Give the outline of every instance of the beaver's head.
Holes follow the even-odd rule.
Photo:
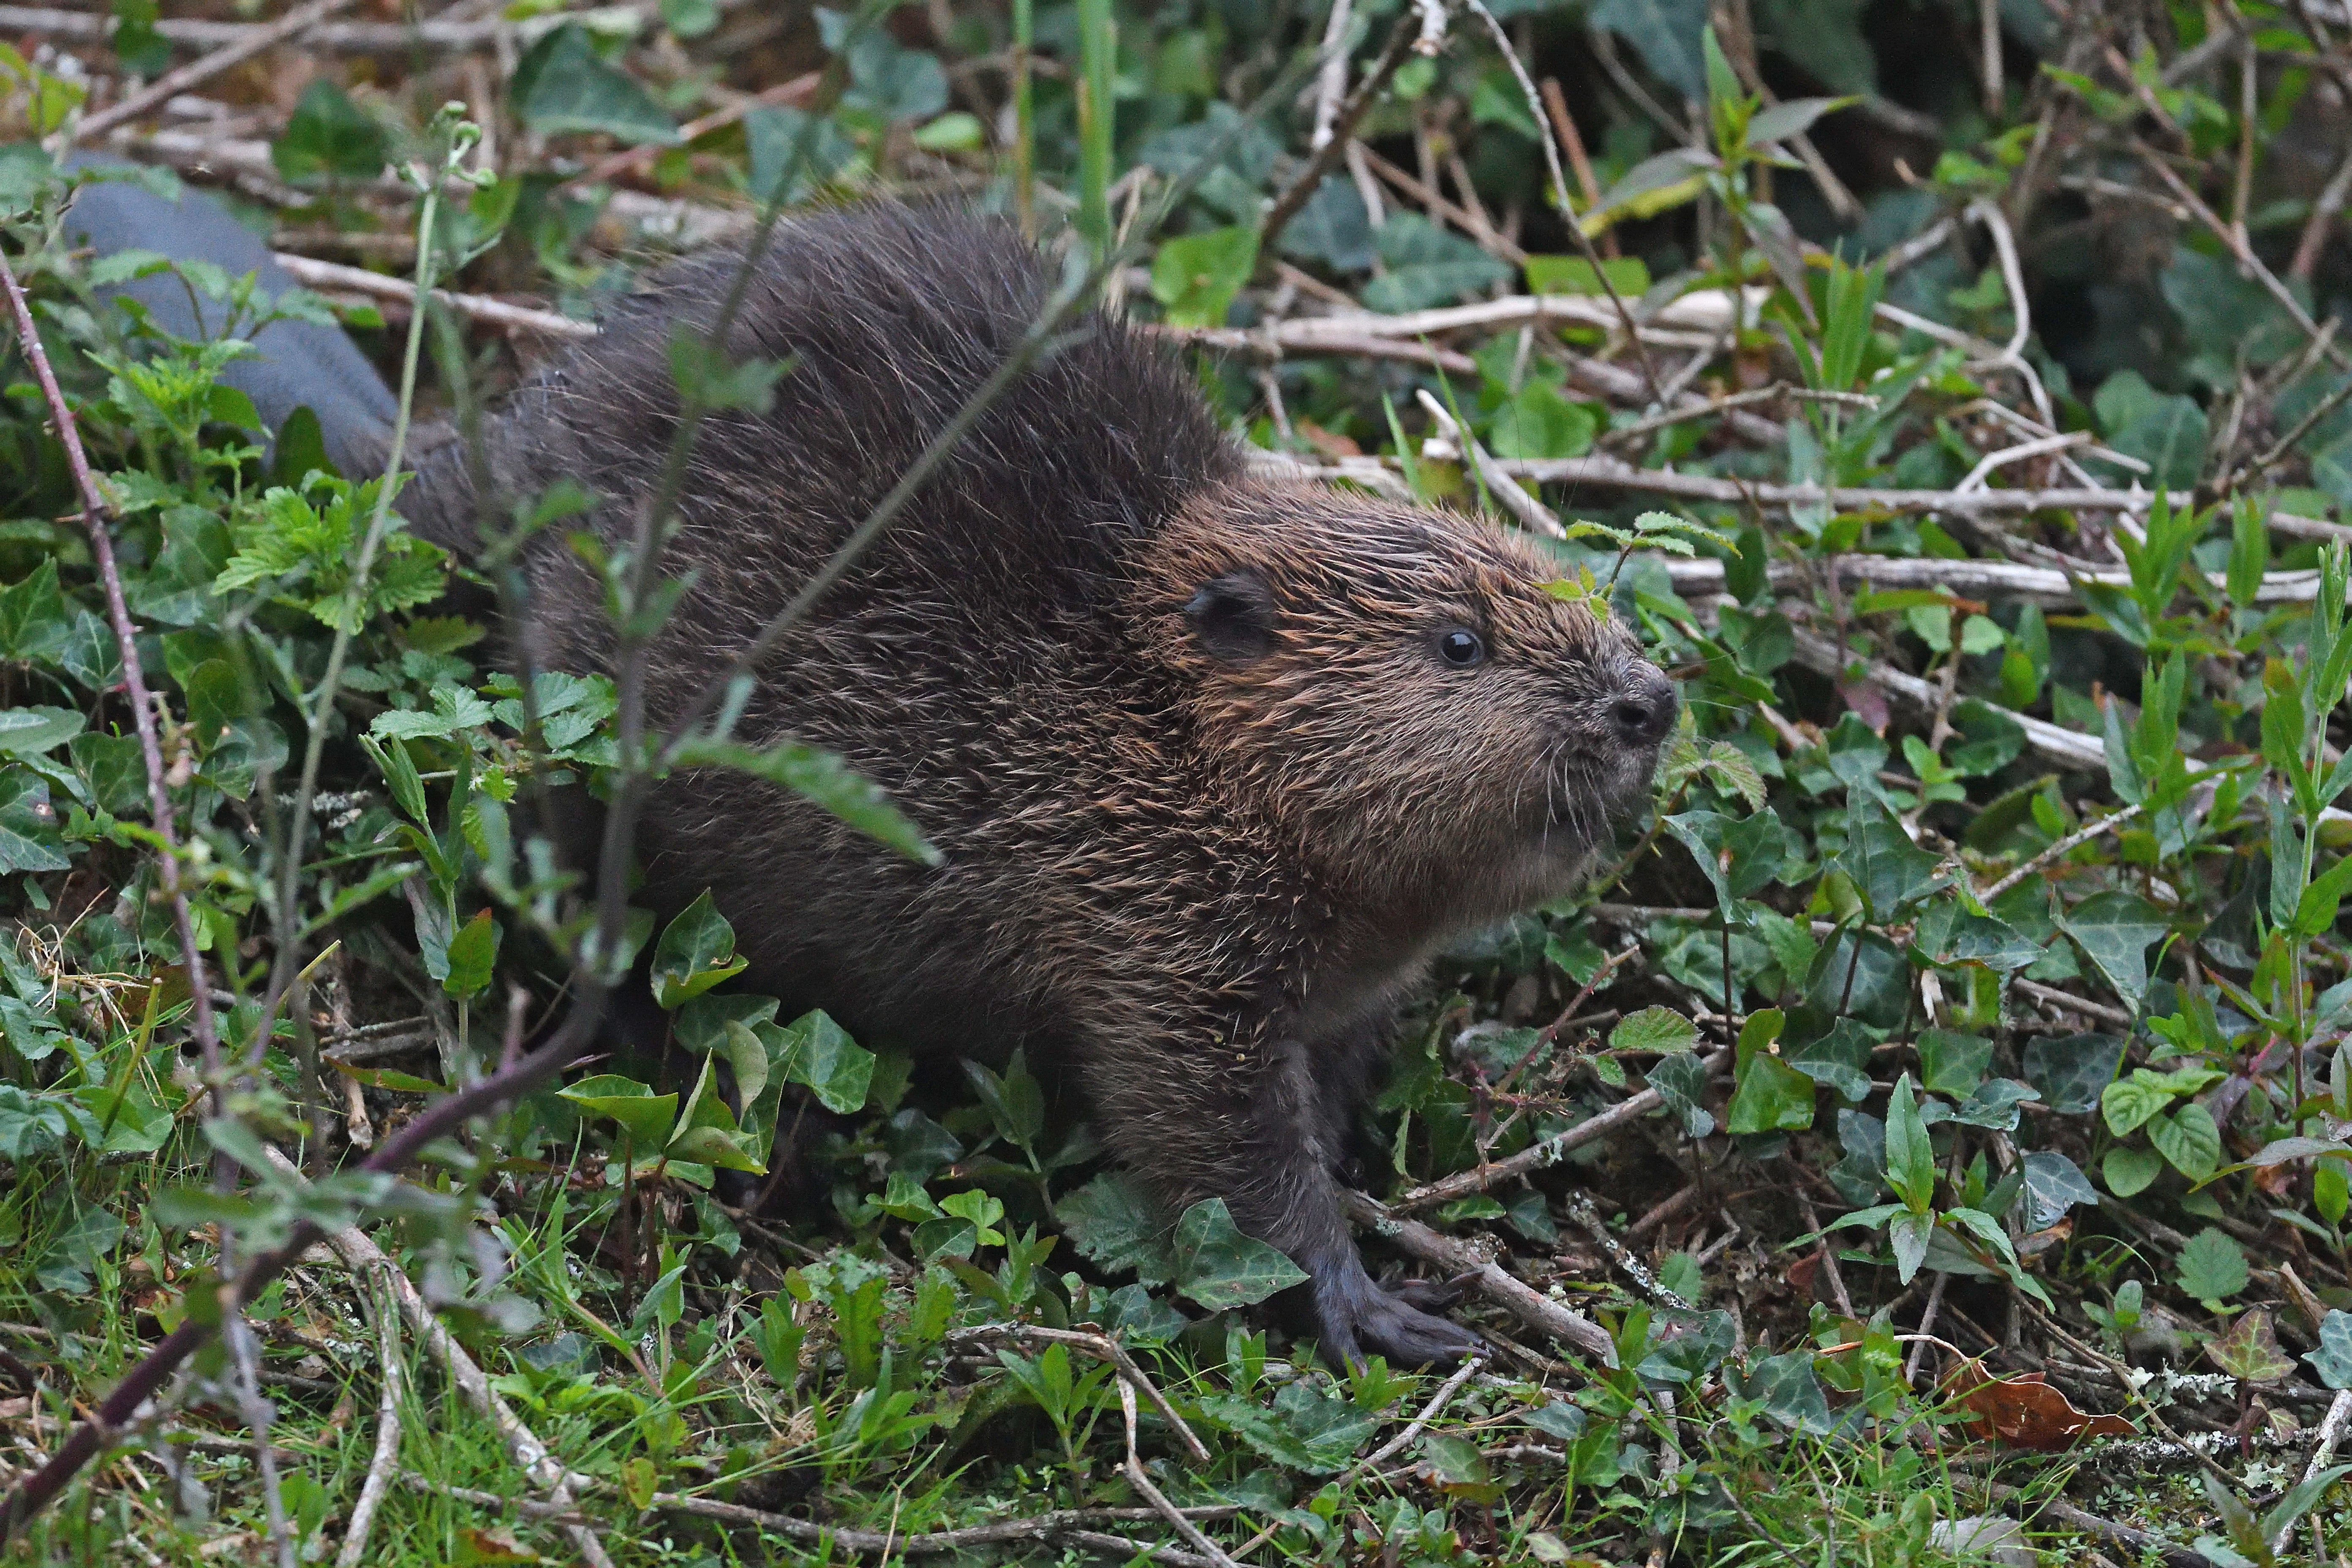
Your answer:
[[[1150,651],[1178,674],[1198,739],[1214,766],[1278,817],[1299,824],[1310,852],[1328,855],[1341,878],[1369,890],[1433,901],[1427,917],[1447,922],[1491,918],[1566,892],[1616,816],[1643,798],[1678,709],[1675,688],[1623,627],[1550,591],[1561,566],[1498,528],[1453,512],[1407,509],[1324,490],[1248,485],[1223,489],[1199,500],[1157,542],[1149,574],[1161,602],[1141,607]]]

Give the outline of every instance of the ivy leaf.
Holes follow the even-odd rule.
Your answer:
[[[2330,1309],[2320,1324],[2318,1347],[2304,1355],[2326,1386],[2338,1391],[2352,1387],[2352,1313]]]
[[[1392,214],[1379,230],[1375,244],[1386,270],[1365,288],[1360,298],[1367,309],[1396,314],[1449,303],[1509,278],[1509,269],[1471,241],[1440,229],[1420,213],[1400,211]]]
[[[860,1110],[866,1103],[877,1060],[873,1053],[857,1045],[827,1014],[818,1009],[806,1014],[783,1029],[789,1052],[785,1058],[784,1078],[810,1088],[827,1109],[845,1115]]]
[[[79,711],[52,707],[28,707],[0,710],[0,755],[28,756],[44,753],[68,742],[83,731],[86,722]]]
[[[635,1152],[650,1154],[668,1143],[679,1097],[674,1092],[656,1094],[645,1083],[618,1075],[600,1074],[585,1078],[559,1090],[559,1096],[578,1105],[590,1115],[608,1118],[621,1125]]]
[[[630,144],[666,143],[677,140],[677,126],[644,88],[600,58],[586,30],[568,23],[548,33],[518,61],[510,86],[510,102],[516,116],[528,127],[541,133],[584,132],[607,134]]]
[[[271,159],[279,174],[294,184],[321,178],[372,180],[384,170],[389,148],[383,129],[328,78],[314,78],[299,99],[284,132],[271,146]]]
[[[2279,1382],[2292,1374],[2294,1366],[2279,1344],[2269,1310],[2257,1306],[2242,1313],[2221,1336],[2209,1342],[2204,1352],[2214,1364],[2242,1382],[2258,1384]]]
[[[735,937],[730,924],[716,909],[707,888],[664,929],[654,955],[651,980],[656,1001],[667,1013],[743,971],[749,963],[735,956]]]
[[[2106,891],[2084,900],[2063,917],[2062,924],[2131,1008],[2137,1011],[2148,982],[2145,950],[2166,934],[2169,925],[2161,910],[2137,895]]]
[[[1252,1305],[1309,1278],[1276,1247],[1238,1231],[1223,1199],[1211,1197],[1192,1205],[1179,1218],[1173,1235],[1179,1291],[1213,1311]]]
[[[1267,1459],[1289,1468],[1313,1474],[1329,1474],[1346,1467],[1360,1446],[1378,1429],[1380,1416],[1358,1410],[1352,1404],[1302,1380],[1285,1384],[1268,1408],[1255,1399],[1234,1394],[1218,1394],[1202,1401],[1202,1409]]]
[[[1978,1037],[1933,1028],[1921,1030],[1916,1042],[1921,1058],[1921,1089],[1958,1099],[1971,1093],[1983,1079],[1991,1059],[1993,1042]]]
[[[1769,1052],[1760,1049],[1740,1065],[1732,1100],[1726,1112],[1726,1130],[1734,1134],[1751,1134],[1780,1131],[1799,1131],[1812,1125],[1815,1089],[1812,1079]]]
[[[2053,1112],[2064,1115],[2080,1115],[2098,1106],[2106,1085],[2112,1082],[2124,1057],[2125,1042],[2118,1037],[2098,1034],[2080,1034],[2063,1037],[2038,1037],[2028,1042],[2021,1054],[2022,1076],[2039,1090],[2042,1100]]]
[[[2080,1168],[2065,1154],[2051,1151],[2032,1151],[2022,1156],[2023,1189],[2027,1202],[2025,1221],[2028,1230],[2039,1231],[2053,1226],[2074,1206],[2098,1206],[2098,1194]]]

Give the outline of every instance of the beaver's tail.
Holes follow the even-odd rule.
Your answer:
[[[397,401],[373,365],[340,329],[305,321],[280,319],[251,334],[256,353],[226,365],[218,378],[248,395],[274,437],[298,407],[309,406],[320,421],[326,454],[345,475],[356,479],[377,474],[388,447]],[[299,286],[260,239],[240,224],[217,199],[188,188],[173,200],[125,179],[100,179],[82,184],[67,209],[68,238],[103,256],[135,250],[153,251],[176,262],[201,261],[221,267],[231,278],[256,272],[258,294],[273,300]],[[154,322],[180,337],[201,340],[220,334],[225,309],[171,274],[155,274],[108,289],[140,300]],[[122,167],[107,160],[77,158],[69,166],[84,169]]]

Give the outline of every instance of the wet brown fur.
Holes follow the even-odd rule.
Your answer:
[[[638,842],[650,901],[674,909],[709,886],[752,965],[741,984],[834,1012],[859,1038],[950,1056],[1026,1049],[1072,1070],[1106,1142],[1171,1215],[1208,1195],[1307,1268],[1327,1349],[1425,1361],[1467,1348],[1468,1335],[1374,1286],[1348,1237],[1332,1171],[1407,998],[1442,942],[1569,889],[1615,806],[1639,795],[1655,761],[1654,724],[1629,736],[1619,703],[1672,697],[1624,633],[1545,592],[1555,565],[1488,523],[1250,476],[1179,366],[1114,321],[1088,317],[1085,335],[1009,392],[887,534],[767,663],[736,733],[756,746],[792,737],[830,748],[887,788],[945,857],[935,870],[909,863],[797,798],[731,771],[685,773],[656,791]],[[1023,333],[1050,289],[1047,265],[1000,221],[879,206],[783,226],[751,283],[732,350],[794,362],[768,414],[715,417],[698,441],[667,565],[694,581],[650,660],[649,713],[675,715],[835,547]],[[593,521],[610,547],[625,543],[674,427],[667,346],[673,321],[709,322],[736,258],[682,263],[529,388],[491,427],[491,475],[501,493],[526,495],[569,476],[605,497]],[[540,668],[608,668],[613,639],[598,582],[574,553],[550,542],[527,556],[533,604],[517,643]],[[478,502],[454,445],[433,454],[403,506],[423,531],[455,544],[471,535]],[[1436,640],[1455,626],[1477,631],[1491,654],[1477,668],[1450,668]]]

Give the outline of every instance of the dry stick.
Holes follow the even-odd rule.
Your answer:
[[[1137,323],[1130,329],[1149,337],[1222,352],[1241,353],[1273,363],[1291,355],[1339,355],[1394,360],[1428,365],[1461,374],[1475,374],[1478,366],[1469,356],[1422,342],[1370,336],[1350,338],[1323,336],[1306,342],[1287,342],[1278,331],[1173,327],[1160,323]]]
[[[1354,1463],[1330,1484],[1342,1485],[1364,1473],[1371,1471],[1411,1445],[1420,1436],[1485,1363],[1485,1357],[1472,1354],[1445,1381],[1418,1414],[1397,1435],[1375,1451]]]
[[[1503,27],[1480,0],[1465,0],[1488,30],[1519,87],[1530,116],[1544,132],[1539,141],[1557,204],[1570,234],[1599,279],[1632,344],[1653,403],[1662,403],[1661,384],[1654,365],[1638,331],[1634,317],[1610,276],[1592,240],[1576,216],[1562,171],[1558,139],[1549,128],[1540,95]]]
[[[258,27],[242,39],[166,73],[142,89],[107,109],[84,119],[67,133],[66,145],[95,137],[148,113],[169,100],[280,43],[296,37],[352,5],[356,0],[312,0],[269,25]]]
[[[233,1385],[239,1412],[252,1434],[250,1447],[264,1502],[266,1531],[280,1568],[297,1568],[297,1559],[286,1513],[275,1453],[268,1438],[275,1412],[258,1388],[257,1352],[254,1334],[239,1309],[226,1313],[223,1330],[230,1352]]]
[[[1543,503],[1495,466],[1495,459],[1475,438],[1457,424],[1439,401],[1424,387],[1416,390],[1416,396],[1447,441],[1467,457],[1487,490],[1522,526],[1558,541],[1567,539],[1566,529]]]
[[[396,1464],[401,1435],[400,1403],[402,1374],[396,1317],[388,1283],[379,1276],[370,1279],[372,1307],[376,1321],[379,1353],[379,1412],[374,1450],[359,1497],[355,1501],[336,1568],[358,1568],[366,1559],[367,1538]]]
[[[1521,247],[1478,223],[1470,211],[1367,147],[1362,147],[1362,159],[1367,168],[1404,195],[1423,204],[1433,216],[1444,217],[1500,259],[1513,267],[1523,267],[1530,258]]]
[[[215,1110],[220,1107],[222,1061],[208,980],[181,875],[180,851],[157,730],[154,701],[147,687],[106,519],[110,509],[91,470],[73,416],[56,379],[21,286],[5,255],[0,255],[0,285],[5,285],[22,347],[41,388],[81,501],[83,521],[103,587],[146,772],[153,828],[162,847],[156,861],[163,888],[171,904],[191,992],[191,1027],[198,1042]],[[0,1516],[0,1542],[8,1534],[8,1519]]]
[[[396,1173],[419,1156],[428,1145],[470,1121],[540,1087],[588,1047],[603,1015],[606,994],[593,973],[577,973],[572,983],[579,995],[574,1009],[546,1044],[532,1055],[475,1086],[430,1103],[383,1143],[358,1169],[374,1173]],[[18,1481],[0,1502],[0,1546],[36,1513],[47,1505],[165,1384],[179,1366],[212,1338],[216,1327],[192,1315],[149,1351],[81,1420],[42,1469]],[[305,1220],[295,1226],[285,1246],[251,1260],[231,1288],[237,1300],[249,1300],[299,1259],[324,1233]]]
[[[1420,28],[1410,9],[1399,21],[1371,68],[1340,107],[1331,125],[1330,138],[1314,152],[1304,172],[1271,204],[1259,226],[1259,247],[1261,255],[1272,255],[1277,237],[1318,190],[1324,176],[1340,161],[1358,124],[1412,51]]]
[[[1695,1182],[1654,1205],[1635,1219],[1626,1233],[1627,1242],[1638,1242],[1687,1209],[1703,1195],[1702,1184]]]
[[[484,296],[434,289],[434,300],[471,321],[550,337],[582,340],[597,336],[600,330],[594,323]],[[415,281],[292,253],[279,252],[273,258],[301,284],[313,289],[338,289],[397,301],[414,308],[418,295]]]
[[[326,1233],[324,1241],[356,1276],[379,1279],[425,1348],[432,1353],[469,1404],[495,1429],[510,1458],[560,1508],[572,1506],[576,1479],[514,1413],[480,1367],[444,1327],[403,1270],[355,1226]],[[610,1560],[594,1531],[583,1525],[569,1529],[581,1556],[597,1568],[609,1568]],[[268,1150],[271,1164],[285,1180],[298,1185],[306,1184],[299,1168],[274,1149]]]
[[[1547,78],[1540,85],[1548,118],[1573,171],[1588,211],[1597,210],[1602,195],[1578,128],[1565,102],[1564,94],[1556,78]],[[1604,231],[1600,245],[1612,259],[1620,253],[1613,227]],[[1577,220],[1576,213],[1563,214],[1571,223]]]
[[[1388,1214],[1405,1215],[1489,1189],[1494,1184],[1548,1167],[1575,1149],[1597,1140],[1664,1107],[1662,1092],[1652,1087],[1570,1128],[1538,1142],[1509,1157],[1409,1190],[1387,1205]],[[1703,1058],[1711,1073],[1727,1059],[1727,1052],[1718,1049]]]
[[[673,142],[650,142],[610,154],[563,184],[566,188],[604,183],[625,176],[643,177],[663,151],[689,144],[703,136],[738,122],[754,109],[784,105],[803,106],[820,88],[824,75],[822,70],[805,73],[766,89],[679,127]]]
[[[1333,0],[1322,42],[1326,56],[1318,74],[1310,152],[1318,153],[1334,139],[1334,124],[1346,87],[1349,66],[1347,52],[1341,47],[1346,40],[1352,17],[1352,0]]]
[[[2241,267],[2250,272],[2308,338],[2318,338],[2321,329],[2287,288],[2261,259],[2242,236],[2234,233],[2156,151],[2135,140],[2132,149],[2192,214],[2229,248]],[[2337,369],[2352,369],[2352,362],[2339,347],[2330,342],[2325,352]]]
[[[1156,1487],[1142,1466],[1138,1450],[1138,1414],[1134,1384],[1122,1376],[1118,1384],[1125,1431],[1126,1456],[1122,1470],[1130,1485],[1217,1568],[1241,1568],[1231,1556]]]
[[[1571,1195],[1567,1204],[1567,1212],[1610,1258],[1612,1265],[1633,1283],[1638,1291],[1656,1304],[1676,1310],[1688,1310],[1692,1303],[1662,1284],[1654,1272],[1614,1237],[1611,1235],[1588,1194],[1580,1192]]]
[[[2144,803],[2136,803],[2084,826],[2057,841],[1976,895],[1979,902],[1990,902],[2027,879],[2032,877],[2076,847],[2137,817],[2144,809]]]
[[[2224,489],[2236,489],[2253,481],[2282,458],[2315,426],[2352,397],[2352,376],[2347,378],[2310,410],[2291,428],[2252,461],[2246,468],[2230,474],[2224,482]],[[2331,317],[2323,332],[2332,334],[2336,318]]]
[[[1904,1381],[1906,1386],[1914,1382],[1924,1356],[1950,1276],[1948,1272],[1937,1271],[1920,1318],[1915,1342],[1906,1360],[1904,1371]]]
[[[2335,1394],[2318,1429],[2315,1444],[2302,1478],[2303,1484],[2310,1484],[2326,1468],[2347,1424],[2352,1422],[2352,1389],[2344,1389]],[[2291,1520],[2273,1537],[2271,1543],[2273,1552],[2284,1554],[2293,1533],[2295,1521]]]
[[[1608,1333],[1592,1321],[1541,1294],[1466,1243],[1441,1234],[1416,1220],[1402,1216],[1361,1192],[1342,1190],[1343,1207],[1353,1223],[1397,1245],[1402,1250],[1455,1277],[1465,1276],[1482,1293],[1531,1326],[1609,1364],[1613,1364],[1614,1344]]]
[[[2329,230],[2352,194],[2352,147],[2348,147],[2345,156],[2322,190],[2302,234],[2289,267],[2288,277],[2309,283],[2314,277]]]

